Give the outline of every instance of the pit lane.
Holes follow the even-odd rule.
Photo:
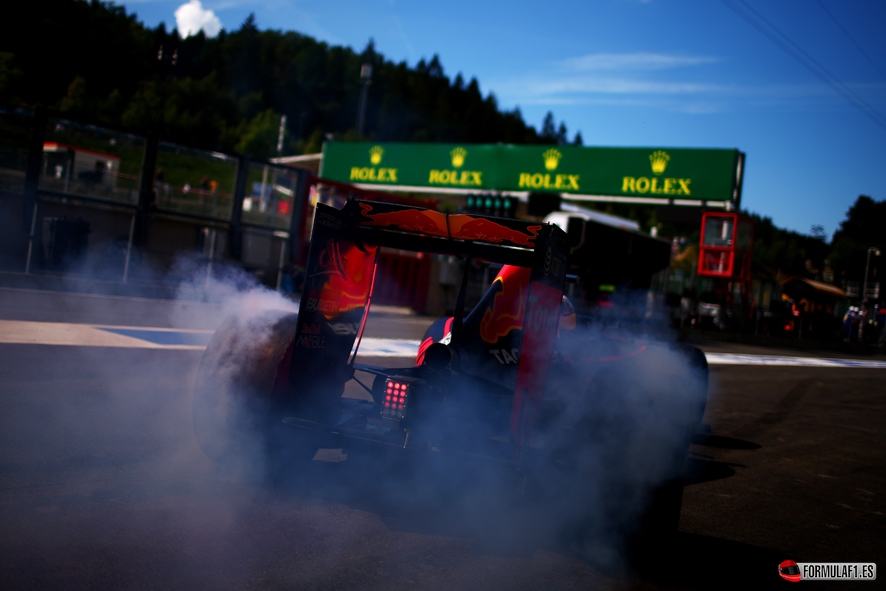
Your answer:
[[[692,449],[679,540],[667,551],[670,566],[642,581],[601,568],[555,545],[536,545],[530,537],[502,545],[479,543],[470,515],[419,500],[397,507],[371,487],[315,486],[305,481],[266,486],[235,479],[215,468],[197,448],[190,426],[190,392],[201,353],[199,348],[57,345],[0,343],[0,579],[9,588],[114,588],[461,589],[755,588],[782,583],[775,570],[781,560],[846,562],[875,561],[884,554],[883,496],[886,491],[884,429],[885,369],[858,367],[713,365],[713,396]],[[105,326],[207,330],[195,313],[189,326],[170,326],[159,302],[121,301],[111,306],[104,300],[80,321]],[[0,294],[0,318],[30,322],[74,320],[56,311],[77,297],[42,293],[43,302],[6,306],[8,294]],[[368,324],[369,338],[415,340],[425,330],[421,319],[393,314]],[[786,352],[714,344],[705,348],[713,353],[784,357]],[[365,359],[368,363],[395,364],[397,357]],[[348,461],[316,469],[347,470]],[[796,353],[792,357],[824,359],[828,356]]]

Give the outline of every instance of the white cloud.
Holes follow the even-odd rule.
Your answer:
[[[539,105],[549,108],[557,106],[601,106],[640,107],[675,112],[694,114],[706,114],[723,112],[729,109],[730,105],[726,100],[692,100],[685,97],[675,97],[671,98],[654,96],[638,97],[618,95],[586,95],[582,96],[558,97],[531,97],[521,101],[520,105]]]
[[[201,4],[200,0],[192,0],[180,6],[175,12],[176,24],[180,35],[184,38],[196,34],[202,29],[208,37],[215,37],[222,30],[222,23],[212,10],[206,9]]]
[[[720,85],[702,83],[686,82],[653,81],[618,78],[568,77],[532,81],[523,83],[529,92],[540,95],[555,95],[564,93],[599,94],[658,94],[662,95],[685,94],[691,94],[727,91],[731,89]]]
[[[731,83],[725,84],[715,80],[716,74],[710,72],[678,73],[669,71],[681,68],[696,68],[721,61],[715,57],[646,52],[629,52],[625,53],[596,53],[573,57],[555,62],[545,71],[528,72],[518,78],[497,81],[493,86],[504,103],[527,104],[620,104],[625,105],[652,104],[664,109],[698,113],[714,112],[724,108],[724,102],[737,95],[747,93],[746,89]]]
[[[670,68],[708,64],[718,62],[718,58],[703,56],[685,56],[643,52],[635,52],[631,53],[596,53],[567,59],[560,64],[569,70],[578,71],[607,70],[657,70]]]

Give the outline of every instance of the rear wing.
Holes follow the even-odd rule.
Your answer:
[[[339,211],[350,228],[349,234],[359,240],[380,246],[445,255],[451,255],[525,267],[532,267],[532,254],[538,244],[540,236],[550,234],[554,226],[518,220],[466,214],[449,214],[419,207],[352,199]],[[317,215],[322,216],[329,208],[318,204]]]
[[[386,247],[474,259],[531,268],[531,280],[523,317],[523,335],[510,425],[518,447],[527,437],[536,418],[540,399],[544,392],[555,343],[569,252],[566,233],[555,225],[478,215],[450,214],[414,206],[356,199],[349,199],[340,210],[320,203],[316,208],[290,370],[290,382],[295,388],[327,393],[331,399],[341,395],[341,385],[353,374],[353,366],[348,359],[357,336],[362,333],[371,300],[379,247]]]

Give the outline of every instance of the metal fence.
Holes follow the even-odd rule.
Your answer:
[[[218,152],[210,152],[159,142],[154,178],[155,204],[158,210],[202,215],[212,219],[230,220],[237,177],[238,157]]]
[[[304,213],[307,194],[306,171],[237,155],[196,149],[48,115],[46,111],[9,113],[0,110],[0,193],[20,197],[23,234],[28,246],[22,262],[24,272],[90,272],[90,261],[115,260],[103,269],[116,269],[118,280],[131,280],[134,249],[142,256],[172,258],[185,249],[204,259],[209,270],[217,259],[232,259],[258,274],[267,284],[280,286],[283,268],[298,263],[303,249]],[[73,257],[87,262],[76,266],[67,264]],[[293,219],[299,220],[294,237],[290,229]]]
[[[208,278],[225,258],[256,274],[265,285],[281,288],[284,284],[297,287],[298,269],[307,257],[312,208],[318,201],[340,206],[350,197],[390,200],[429,205],[423,201],[363,191],[344,185],[313,178],[307,171],[249,157],[186,147],[71,120],[44,112],[11,114],[0,112],[0,190],[6,195],[17,195],[21,206],[21,265],[26,273],[56,273],[128,283],[157,276],[157,268],[167,267],[160,275],[168,281],[176,281],[173,270],[183,251],[189,252],[191,270],[194,262],[204,265]],[[377,302],[424,309],[427,298],[432,259],[422,254],[385,251],[380,255],[379,274],[387,288],[380,288]]]
[[[63,119],[49,118],[45,129],[39,183],[40,190],[97,198],[120,203],[137,205],[140,180],[141,164],[145,147],[145,138]]]

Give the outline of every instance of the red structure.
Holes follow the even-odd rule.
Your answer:
[[[750,293],[753,234],[754,225],[753,220],[737,212],[719,212],[709,211],[703,213],[699,254],[698,275],[719,279],[715,284],[715,290],[724,306],[731,309],[739,298],[745,313],[751,313],[747,308]]]
[[[730,279],[734,281],[747,282],[751,280],[751,261],[753,238],[753,220],[741,214],[729,212],[703,212],[698,273],[702,276]]]

